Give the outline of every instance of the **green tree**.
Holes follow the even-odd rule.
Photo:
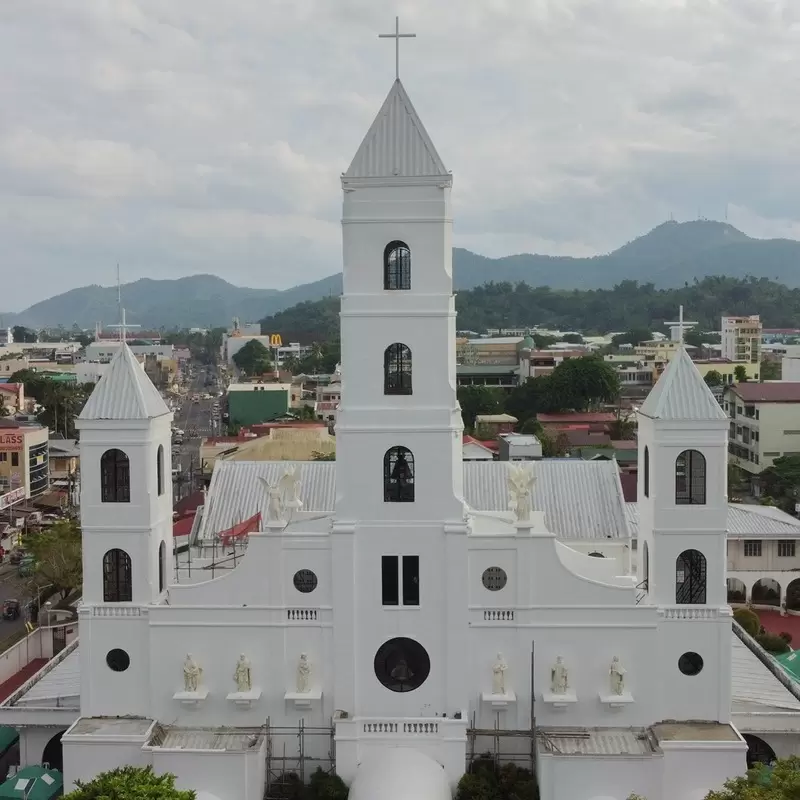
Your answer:
[[[583,336],[577,333],[568,333],[561,337],[562,341],[567,343],[582,344],[584,340]]]
[[[243,347],[234,354],[233,360],[237,367],[244,373],[249,376],[257,376],[272,371],[272,363],[269,350],[258,340],[252,339],[246,343]]]
[[[772,466],[762,471],[760,475],[767,495],[773,499],[784,511],[794,512],[794,505],[800,498],[800,455],[781,456],[775,459]]]
[[[746,369],[744,365],[738,364],[734,369],[734,375],[735,381],[741,383],[746,382],[748,378]]]
[[[638,327],[612,337],[611,343],[616,347],[625,344],[635,346],[641,343],[652,339],[652,333],[648,328],[642,327]]]
[[[551,375],[544,375],[533,378],[529,378],[511,391],[506,400],[506,413],[516,417],[521,426],[539,413],[545,413],[558,409],[552,407],[552,394],[550,390],[551,380]]]
[[[551,406],[557,404],[560,410],[569,410],[582,411],[617,401],[620,391],[619,373],[611,365],[594,355],[568,359],[560,364],[551,372],[549,389]]]
[[[48,590],[48,594],[58,594],[62,600],[82,586],[81,530],[75,520],[60,520],[40,532],[25,537],[25,548],[34,558],[34,568],[31,580],[32,588]]]
[[[38,341],[37,334],[35,330],[20,325],[12,326],[12,335],[15,343],[34,343]]]
[[[318,461],[336,461],[336,455],[335,450],[328,453],[324,453],[319,451],[312,451],[311,460]]]
[[[637,427],[634,415],[623,416],[618,411],[616,418],[609,427],[610,436],[612,440],[623,440],[627,441],[635,439]]]
[[[781,380],[782,374],[782,364],[780,361],[769,359],[762,359],[760,366],[759,377],[762,382],[765,381]]]
[[[705,374],[704,379],[705,383],[710,387],[717,387],[722,385],[724,380],[722,375],[719,371],[715,370],[710,370]]]
[[[723,789],[708,794],[705,800],[796,800],[800,795],[800,758],[793,756],[783,759],[778,759],[773,766],[768,767],[759,763],[745,775],[733,779],[726,782]]]
[[[457,395],[465,428],[469,431],[474,429],[476,416],[481,415],[503,413],[506,399],[504,391],[496,387],[478,386],[466,386],[458,388]]]
[[[561,432],[556,433],[552,433],[546,430],[543,430],[537,435],[542,445],[542,456],[546,458],[555,458],[564,457],[567,453],[569,449],[569,441],[565,433]]]
[[[752,637],[758,636],[761,627],[760,620],[756,612],[751,609],[745,608],[738,608],[733,612],[734,620]]]
[[[72,792],[64,796],[63,800],[195,800],[197,794],[192,790],[180,790],[175,787],[175,776],[169,773],[156,775],[150,766],[145,768],[126,766],[101,773],[89,782],[76,781],[77,788]]]

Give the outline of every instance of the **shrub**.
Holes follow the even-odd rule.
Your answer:
[[[64,800],[131,800],[131,798],[159,798],[159,800],[195,800],[195,791],[175,789],[175,776],[170,774],[155,775],[151,767],[143,768],[126,766],[99,774],[94,780],[85,783],[78,781],[76,789],[64,797]]]
[[[750,636],[755,637],[762,631],[758,615],[750,609],[736,609],[733,615],[735,620]]]
[[[779,654],[787,652],[791,649],[790,648],[786,641],[781,636],[769,633],[764,633],[756,637],[756,641],[768,652],[775,654]]]
[[[788,645],[790,645],[792,641],[793,636],[789,633],[784,631],[779,633],[780,638],[784,640],[787,644]]]
[[[728,590],[728,603],[744,604],[746,601],[746,593],[741,590]]]
[[[538,790],[535,778],[531,771],[513,764],[505,764],[498,770],[490,756],[485,755],[473,761],[469,773],[462,776],[454,800],[538,800]]]

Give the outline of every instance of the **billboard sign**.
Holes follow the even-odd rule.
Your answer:
[[[282,347],[282,339],[280,334],[270,334],[269,338],[270,340],[270,346],[275,347]]]
[[[25,487],[20,487],[4,494],[0,495],[0,510],[3,510],[11,506],[15,503],[19,502],[25,499]]]
[[[23,450],[24,446],[24,436],[22,432],[16,432],[20,429],[16,429],[11,431],[0,432],[0,451],[11,452],[19,452]]]

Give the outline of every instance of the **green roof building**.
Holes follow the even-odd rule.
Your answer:
[[[258,383],[256,384],[231,384],[228,388],[227,399],[228,403],[229,425],[236,426],[246,426],[271,421],[286,414],[290,406],[291,384],[269,383]]]

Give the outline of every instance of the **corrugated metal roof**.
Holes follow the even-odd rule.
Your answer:
[[[65,659],[48,672],[27,691],[15,704],[16,706],[37,705],[51,705],[44,700],[53,700],[52,705],[56,705],[55,698],[61,699],[80,696],[80,668],[79,651],[77,647]]]
[[[800,538],[800,521],[777,509],[769,509],[765,507],[731,503],[728,507],[727,522],[727,531],[730,536],[785,536],[789,538]],[[638,537],[639,521],[639,510],[637,502],[626,502],[625,507],[625,513],[632,538]]]
[[[171,413],[163,399],[127,345],[119,348],[108,369],[100,379],[79,416],[79,420],[133,420],[150,419]]]
[[[393,85],[385,101],[345,174],[346,178],[403,177],[446,176],[447,171],[413,106],[401,82],[398,78]]]
[[[784,710],[800,711],[800,703],[734,633],[732,633],[733,640],[731,665],[732,677],[732,703],[736,712],[735,703],[754,704]]]
[[[247,731],[224,728],[213,729],[163,728],[151,743],[155,747],[167,749],[241,751],[258,748],[263,738],[263,731],[258,729]]]
[[[607,756],[614,755],[625,755],[644,756],[653,755],[656,751],[653,741],[644,729],[608,728],[594,729],[589,728],[577,730],[544,729],[540,731],[538,738],[539,750],[557,755]]]
[[[652,419],[701,421],[714,420],[727,420],[728,418],[695,366],[684,347],[680,347],[647,397],[640,409],[639,413]]]
[[[629,536],[617,465],[613,462],[589,462],[576,459],[548,459],[530,463],[537,480],[533,493],[533,505],[544,512],[547,527],[566,541],[601,538],[623,539]],[[271,483],[277,482],[290,464],[296,466],[300,479],[304,511],[330,513],[334,511],[336,462],[243,462],[216,461],[208,492],[207,507],[200,538],[207,539],[260,511],[266,515],[266,491],[260,477]],[[479,511],[506,511],[508,507],[507,471],[509,462],[476,462],[463,462],[465,499],[472,508]]]

